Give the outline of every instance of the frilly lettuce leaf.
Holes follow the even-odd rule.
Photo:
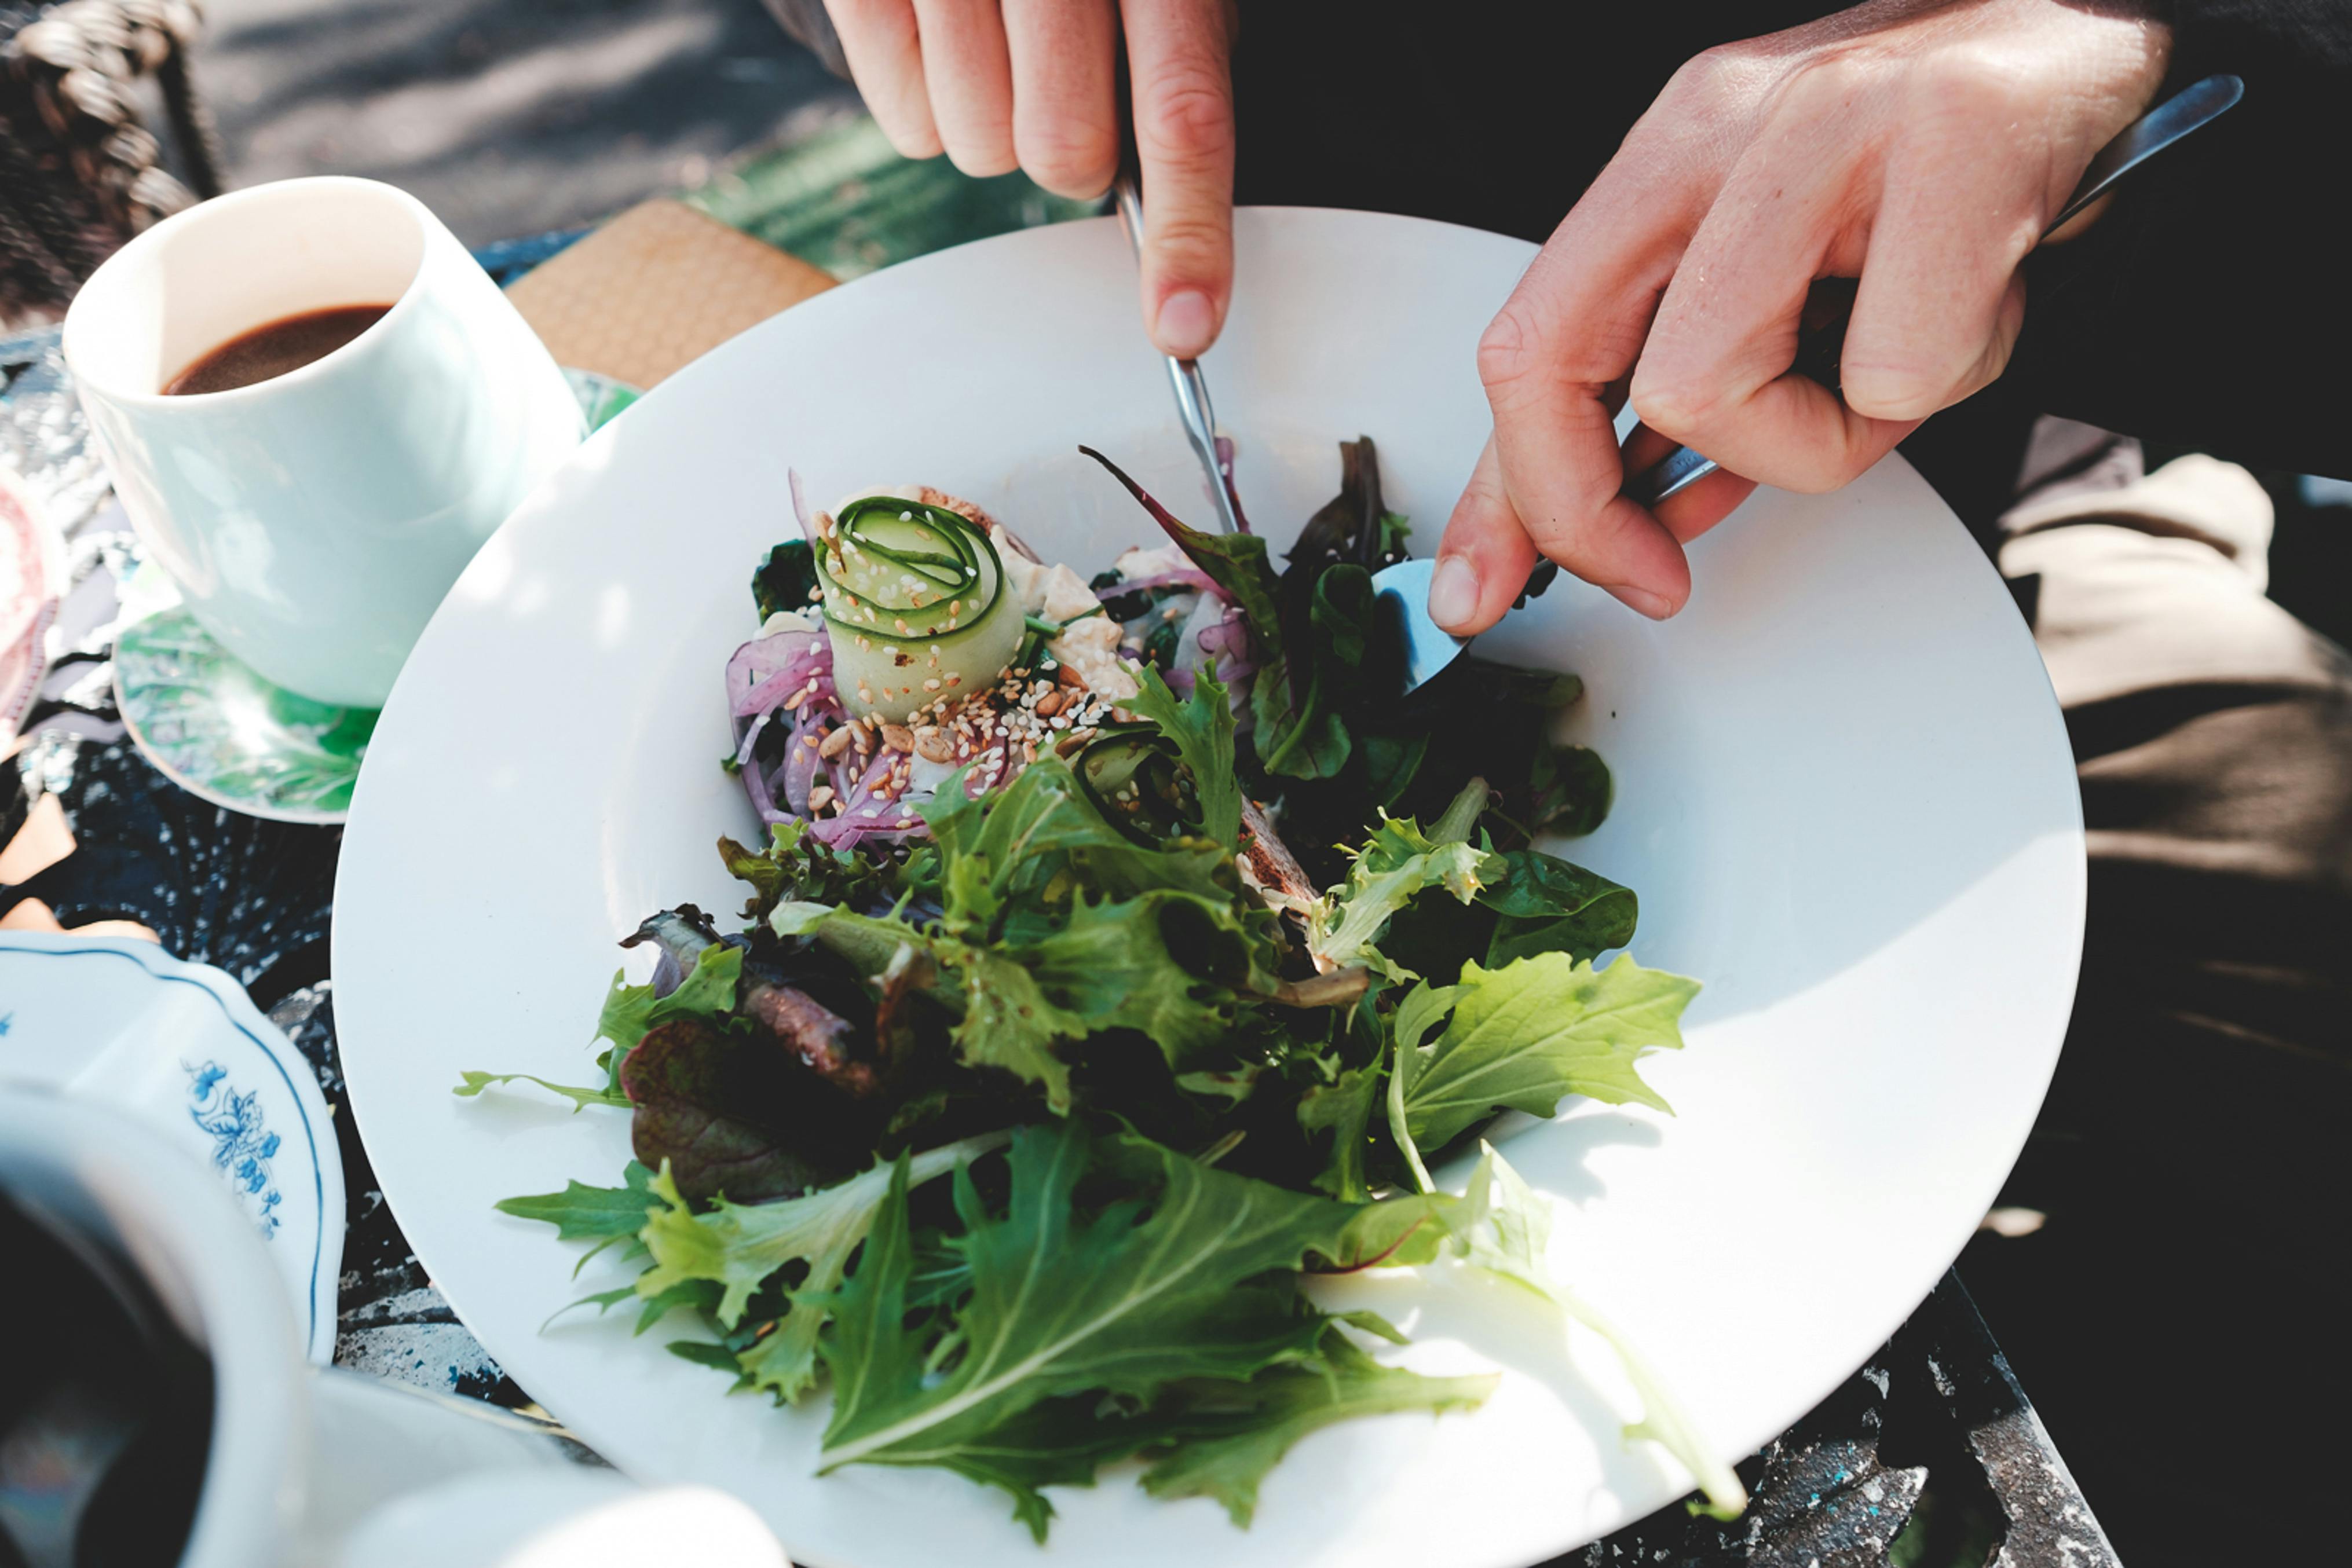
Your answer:
[[[734,1329],[760,1287],[796,1260],[808,1266],[791,1307],[776,1329],[739,1358],[753,1386],[769,1390],[789,1403],[814,1385],[819,1332],[824,1320],[824,1299],[840,1286],[853,1250],[864,1240],[877,1211],[890,1190],[894,1166],[880,1164],[839,1184],[780,1202],[748,1206],[719,1200],[706,1213],[694,1213],[666,1168],[652,1179],[651,1196],[659,1200],[641,1220],[640,1235],[654,1261],[635,1283],[635,1293],[651,1302],[690,1281],[713,1281],[723,1289],[714,1312],[722,1328]],[[909,1183],[919,1186],[1003,1144],[1004,1134],[968,1139],[911,1155],[904,1163]]]
[[[1565,1096],[1580,1093],[1612,1103],[1636,1102],[1666,1112],[1671,1107],[1638,1076],[1637,1061],[1652,1049],[1680,1049],[1679,1016],[1700,988],[1695,980],[1639,966],[1623,955],[1601,971],[1557,951],[1520,959],[1494,971],[1467,963],[1456,987],[1415,988],[1400,1006],[1398,1051],[1391,1092],[1412,1145],[1438,1149],[1503,1107],[1549,1118]],[[1432,1044],[1407,1043],[1407,1017],[1423,1033],[1433,1011],[1451,1008],[1452,1019]]]
[[[1643,1404],[1643,1417],[1625,1429],[1627,1440],[1648,1439],[1666,1448],[1690,1470],[1706,1498],[1706,1511],[1723,1521],[1736,1518],[1746,1507],[1747,1494],[1736,1473],[1706,1442],[1630,1340],[1593,1308],[1560,1283],[1548,1259],[1551,1218],[1549,1200],[1534,1192],[1491,1145],[1481,1143],[1482,1155],[1454,1225],[1459,1253],[1466,1262],[1540,1296],[1569,1318],[1600,1333],[1610,1344]]]
[[[1279,1367],[1237,1386],[1217,1385],[1184,1411],[1182,1434],[1173,1437],[1143,1477],[1144,1490],[1160,1498],[1210,1497],[1222,1504],[1235,1525],[1246,1528],[1252,1519],[1261,1481],[1297,1440],[1318,1427],[1356,1416],[1415,1409],[1435,1413],[1481,1405],[1500,1380],[1493,1375],[1434,1378],[1381,1364],[1334,1328],[1327,1329],[1314,1364]]]
[[[972,1291],[954,1324],[960,1354],[944,1375],[929,1375],[929,1350],[905,1322],[911,1260],[901,1175],[875,1222],[858,1269],[835,1300],[835,1333],[821,1345],[837,1390],[822,1458],[826,1470],[849,1463],[940,1464],[985,1453],[999,1427],[1046,1398],[1093,1392],[1145,1402],[1180,1378],[1243,1377],[1313,1354],[1323,1323],[1298,1312],[1289,1275],[1312,1255],[1343,1256],[1355,1207],[1206,1167],[1141,1138],[1112,1140],[1118,1174],[1150,1170],[1150,1195],[1088,1212],[1076,1199],[1092,1162],[1093,1142],[1082,1125],[1067,1122],[1020,1130],[1007,1155],[1012,1176],[1007,1210],[992,1216],[966,1175],[955,1186]]]
[[[1179,699],[1155,667],[1145,665],[1137,674],[1141,690],[1123,705],[1155,726],[1172,745],[1192,774],[1202,813],[1204,836],[1230,849],[1238,840],[1242,810],[1240,784],[1234,771],[1234,722],[1227,693],[1208,667],[1197,672],[1195,690],[1190,699]]]
[[[622,1063],[647,1032],[661,1023],[687,1018],[718,1019],[735,1005],[743,955],[739,947],[722,944],[704,949],[690,970],[668,996],[656,998],[653,985],[629,985],[624,970],[617,970],[601,1009],[594,1036],[609,1047],[599,1061],[607,1069],[608,1091],[619,1091]]]
[[[1502,859],[1465,841],[1431,841],[1410,819],[1384,819],[1357,856],[1347,883],[1336,889],[1309,915],[1307,943],[1319,965],[1329,968],[1361,963],[1396,981],[1416,977],[1375,945],[1391,918],[1425,888],[1441,887],[1466,905],[1503,867]]]

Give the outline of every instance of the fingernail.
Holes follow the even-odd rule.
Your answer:
[[[1605,591],[1642,614],[1654,620],[1665,620],[1675,612],[1668,599],[1649,590],[1628,584],[1606,585]]]
[[[1441,627],[1450,631],[1467,626],[1477,613],[1480,599],[1479,576],[1468,561],[1457,556],[1445,556],[1439,559],[1432,576],[1428,600],[1428,613]]]
[[[1213,307],[1206,295],[1197,290],[1184,290],[1170,296],[1161,305],[1156,321],[1155,339],[1163,351],[1178,358],[1193,358],[1206,351],[1212,341],[1214,329]]]

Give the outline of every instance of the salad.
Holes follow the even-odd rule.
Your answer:
[[[820,1465],[936,1466],[1003,1490],[1040,1542],[1055,1511],[1042,1488],[1091,1482],[1105,1463],[1136,1458],[1151,1494],[1212,1498],[1246,1526],[1262,1478],[1305,1433],[1359,1414],[1475,1407],[1494,1379],[1418,1375],[1370,1354],[1402,1334],[1371,1313],[1326,1313],[1299,1287],[1307,1274],[1443,1264],[1500,1275],[1611,1341],[1646,1406],[1634,1437],[1671,1449],[1726,1518],[1746,1500],[1626,1341],[1553,1276],[1546,1261],[1549,1208],[1478,1134],[1505,1109],[1547,1118],[1571,1094],[1667,1108],[1637,1071],[1646,1051],[1673,1047],[1696,983],[1616,956],[1635,934],[1634,893],[1536,847],[1538,838],[1591,831],[1609,809],[1610,777],[1597,757],[1548,738],[1578,680],[1464,658],[1405,700],[1370,574],[1404,555],[1408,523],[1384,507],[1372,442],[1342,444],[1342,486],[1278,564],[1261,536],[1192,530],[1096,453],[1166,536],[1085,579],[968,503],[923,486],[887,486],[814,512],[792,481],[801,536],[772,549],[752,576],[758,628],[724,671],[737,774],[767,841],[716,846],[749,894],[739,920],[685,905],[655,914],[623,942],[657,952],[650,984],[615,979],[602,1003],[594,1082],[541,1087],[630,1117],[634,1158],[615,1184],[507,1199],[498,1207],[632,1261],[635,1281],[580,1303],[634,1310],[639,1333],[691,1317],[703,1330],[668,1348],[780,1403],[832,1391]],[[1438,1191],[1430,1167],[1475,1148],[1466,1192]],[[468,1096],[518,1076],[466,1073]]]

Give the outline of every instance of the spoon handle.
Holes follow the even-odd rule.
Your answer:
[[[2105,194],[2122,179],[2157,154],[2217,118],[2243,98],[2243,82],[2234,75],[2214,75],[2189,85],[2137,119],[2095,155],[2072,195],[2040,237],[2045,240]],[[1629,481],[1623,493],[1647,508],[1718,469],[1718,465],[1687,446],[1678,446],[1654,465]],[[1794,368],[1836,392],[1839,388],[1838,367],[1850,311],[1850,286],[1845,304],[1829,322],[1801,334]]]

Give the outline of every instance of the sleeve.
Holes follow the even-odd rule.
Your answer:
[[[2352,8],[2336,0],[2177,0],[2171,8],[2175,47],[2167,93],[2215,72],[2238,75],[2246,83],[2243,100],[2215,122],[2134,176],[2103,220],[2079,240],[2039,253],[2028,262],[2028,312],[2012,367],[2043,410],[2158,442],[2204,449],[2259,467],[2346,477],[2352,468],[2352,269],[2347,267],[2346,172],[2352,171]]]

